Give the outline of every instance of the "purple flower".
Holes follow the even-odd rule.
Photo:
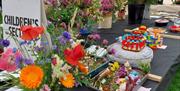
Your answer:
[[[65,37],[61,36],[58,38],[60,44],[63,45],[65,45],[67,42],[68,41]]]
[[[30,65],[34,63],[32,59],[26,59],[22,57],[24,56],[20,56],[16,57],[16,62],[15,60],[16,65],[18,68],[22,68],[23,65]]]
[[[101,6],[100,11],[105,14],[107,14],[107,13],[112,11],[113,7],[113,1],[111,0],[101,0]]]
[[[90,34],[92,35],[88,35],[88,37],[91,41],[91,39],[94,40],[100,40],[101,38],[99,34]]]
[[[6,39],[4,40],[0,40],[0,45],[4,47],[8,47],[10,45],[10,41]]]
[[[75,87],[78,87],[80,85],[79,82],[76,81],[75,83]]]
[[[118,76],[120,78],[124,78],[127,74],[125,67],[126,66],[121,66],[116,74],[116,76]]]
[[[112,49],[110,49],[108,53],[114,55],[116,51],[115,50],[113,47]]]
[[[17,58],[16,56],[16,62],[15,60],[16,65],[18,68],[22,68],[23,61],[23,57],[22,56],[18,56]]]
[[[34,46],[34,51],[39,52],[43,50],[45,48],[37,46],[35,48]]]
[[[47,23],[48,27],[49,26],[53,23],[52,22],[48,20]]]
[[[24,63],[27,65],[30,65],[34,63],[32,59],[24,59]]]
[[[99,34],[94,34],[94,40],[100,40],[101,38]]]
[[[105,39],[104,39],[102,43],[104,45],[108,45],[109,41]]]
[[[57,45],[53,45],[53,48],[51,49],[56,50],[58,48]]]
[[[68,40],[72,39],[71,38],[71,36],[69,32],[65,31],[64,33],[63,31],[63,37],[64,37]]]

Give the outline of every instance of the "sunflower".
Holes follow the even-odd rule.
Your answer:
[[[44,76],[43,71],[39,66],[33,65],[29,65],[25,67],[21,70],[20,77],[20,83],[27,88],[32,89],[38,88],[42,81],[43,77]]]
[[[65,75],[65,77],[60,78],[60,81],[63,86],[67,88],[71,88],[74,87],[75,83],[75,81],[73,75],[70,73],[69,73]]]

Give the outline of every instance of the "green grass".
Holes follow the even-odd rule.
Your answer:
[[[0,11],[0,25],[2,22],[2,13]]]
[[[173,79],[167,90],[168,91],[180,91],[180,66],[179,66],[175,75],[173,78]]]

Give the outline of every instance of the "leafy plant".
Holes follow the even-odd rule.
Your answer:
[[[141,70],[144,70],[142,71],[146,73],[150,72],[151,67],[150,64],[151,63],[144,63],[140,62],[138,65]]]
[[[115,0],[115,9],[117,10],[121,10],[124,6],[125,8],[125,6],[127,2],[127,0]]]

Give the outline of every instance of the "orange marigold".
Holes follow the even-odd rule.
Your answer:
[[[88,68],[86,68],[84,64],[80,63],[78,63],[78,67],[81,72],[85,74],[88,74],[89,72]]]
[[[70,73],[69,73],[65,75],[65,77],[60,78],[60,81],[63,86],[67,88],[71,88],[74,87],[75,83],[75,81],[73,75]]]
[[[41,84],[43,77],[44,76],[43,71],[39,66],[33,65],[29,65],[25,67],[21,70],[20,77],[20,83],[27,88],[31,89],[35,89],[35,88],[39,87],[40,83]]]

